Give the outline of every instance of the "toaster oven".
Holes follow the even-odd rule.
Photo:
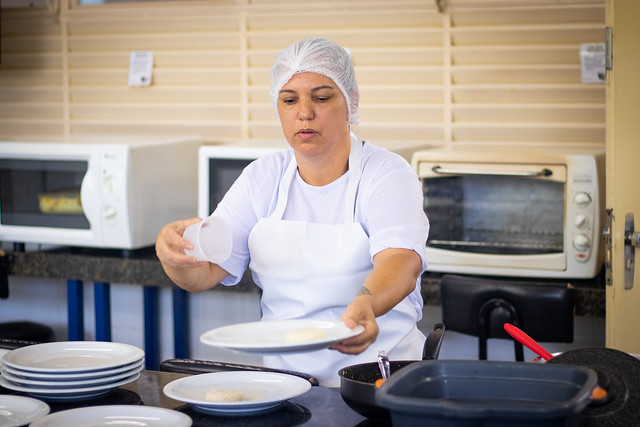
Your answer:
[[[426,251],[429,271],[482,275],[559,278],[594,278],[603,266],[602,224],[604,217],[604,148],[585,149],[569,148],[521,148],[494,146],[483,147],[459,145],[452,149],[438,149],[418,151],[413,155],[412,164],[423,184],[425,210],[431,225]]]

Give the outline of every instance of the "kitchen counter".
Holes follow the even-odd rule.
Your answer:
[[[314,386],[306,393],[291,399],[272,411],[251,415],[239,415],[221,416],[197,412],[188,404],[168,398],[163,392],[164,386],[173,380],[186,376],[185,374],[144,370],[136,381],[117,388],[107,395],[88,401],[58,402],[47,402],[53,412],[88,406],[129,404],[162,407],[177,410],[186,414],[192,418],[194,427],[214,425],[255,427],[276,426],[280,427],[301,425],[322,427],[329,426],[368,426],[370,422],[347,406],[340,394],[340,389]],[[9,394],[21,394],[5,389],[0,386],[0,393]]]
[[[9,274],[23,276],[82,280],[91,282],[126,283],[158,287],[174,287],[173,283],[165,274],[157,258],[153,247],[133,251],[66,248],[36,252],[12,252],[7,254]],[[569,284],[574,287],[576,298],[576,315],[604,317],[605,309],[605,294],[604,281],[600,275],[592,280],[551,280],[547,282],[562,286]],[[427,272],[422,277],[422,294],[426,305],[440,305],[440,280],[442,274]],[[233,287],[217,286],[213,291],[220,292],[259,292],[248,271],[239,284]]]
[[[39,277],[80,280],[90,282],[127,283],[148,286],[171,287],[175,286],[163,270],[159,261],[156,256],[154,246],[131,251],[106,249],[76,248],[64,247],[45,251],[21,252],[11,252],[7,254],[9,258],[9,274],[30,277]],[[258,292],[249,275],[245,275],[242,281],[231,290],[238,292]],[[216,290],[223,290],[231,287],[219,286]]]
[[[174,285],[164,272],[153,247],[133,251],[62,248],[44,251],[24,252],[12,252],[0,257],[5,274],[21,276],[67,279],[68,340],[84,340],[83,281],[94,283],[95,338],[100,341],[111,341],[111,328],[110,283],[121,283],[143,286],[144,347],[146,352],[145,365],[147,369],[158,369],[160,361],[159,287],[167,287],[172,289],[174,356],[178,358],[190,358],[189,340],[190,334],[188,293]],[[604,281],[599,277],[594,280],[573,281],[561,280],[549,281],[557,286],[572,286],[575,290],[575,315],[605,317],[605,294]],[[427,272],[422,276],[422,294],[425,305],[439,306],[441,302],[440,287],[442,274]],[[261,291],[254,283],[248,270],[238,285],[232,287],[217,286],[210,292],[246,292],[257,293]],[[0,280],[0,297],[8,294],[7,281]]]

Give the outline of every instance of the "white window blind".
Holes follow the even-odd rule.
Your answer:
[[[581,83],[579,44],[604,42],[604,0],[559,0],[513,1],[449,0],[443,12],[431,1],[310,1],[305,3],[283,0],[217,1],[123,3],[69,7],[63,4],[58,14],[5,8],[2,15],[0,82],[0,135],[125,133],[202,135],[207,142],[281,139],[280,127],[268,98],[268,71],[279,51],[300,38],[314,36],[328,37],[351,50],[361,92],[361,125],[355,130],[370,141],[415,141],[435,144],[481,143],[605,145],[605,85]],[[153,51],[155,62],[150,87],[127,87],[129,53],[136,50]]]

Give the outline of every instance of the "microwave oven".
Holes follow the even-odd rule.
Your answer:
[[[197,137],[95,136],[74,136],[24,139],[0,142],[0,240],[19,243],[37,243],[67,246],[124,249],[135,249],[153,245],[160,228],[171,221],[195,216],[197,207],[197,151],[202,141]]]
[[[285,150],[288,146],[285,141],[279,142],[274,141],[251,145],[239,143],[235,144],[204,145],[199,148],[198,155],[198,217],[207,218],[215,209],[226,193],[247,165],[261,156],[279,151]]]
[[[428,271],[481,275],[552,278],[594,278],[602,269],[604,248],[601,237],[604,217],[604,149],[550,148],[539,149],[492,146],[484,147],[461,145],[450,149],[423,150],[413,154],[412,165],[422,182],[424,194],[424,208],[430,223],[430,233],[426,250]]]
[[[287,149],[289,145],[283,140],[269,140],[247,143],[224,144],[214,145],[204,145],[199,149],[198,158],[198,217],[205,218],[213,212],[224,195],[239,176],[244,168],[250,163],[263,155]],[[413,142],[392,142],[373,143],[394,152],[405,158],[410,163],[414,152],[428,148],[428,144]]]

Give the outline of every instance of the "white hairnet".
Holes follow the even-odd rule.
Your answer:
[[[341,91],[345,98],[348,108],[348,122],[354,125],[359,124],[359,92],[354,70],[350,57],[346,50],[334,42],[321,38],[308,38],[295,43],[282,51],[278,56],[270,72],[271,86],[269,94],[277,114],[277,101],[280,89],[296,74],[306,72],[311,72],[323,75],[330,78]]]

